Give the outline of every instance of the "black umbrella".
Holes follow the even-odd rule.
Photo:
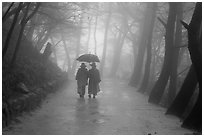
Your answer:
[[[97,55],[91,54],[84,54],[80,56],[75,60],[77,60],[81,62],[89,62],[87,63],[94,62],[100,62],[100,61]]]

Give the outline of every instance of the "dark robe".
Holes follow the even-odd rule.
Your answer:
[[[85,86],[87,85],[88,77],[88,70],[85,68],[79,68],[77,72],[76,77],[78,89],[78,93],[84,95],[85,91]]]
[[[98,92],[100,91],[99,84],[101,80],[99,70],[98,69],[93,67],[94,68],[90,69],[88,75],[89,79],[88,90],[88,94],[92,94],[97,95]]]

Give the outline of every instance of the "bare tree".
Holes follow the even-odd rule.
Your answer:
[[[83,23],[83,15],[82,13],[80,20],[79,27],[78,25],[79,28],[77,32],[77,38],[76,49],[76,53],[75,58],[77,58],[79,56],[80,52],[81,42],[80,44],[81,40],[82,27]],[[74,60],[72,66],[72,73],[73,75],[76,69],[76,64],[77,66],[76,62],[77,64],[76,60]]]
[[[97,46],[96,33],[97,28],[98,16],[96,16],[95,22],[94,35],[95,49],[95,54],[97,54]]]
[[[196,129],[200,131],[202,131],[202,49],[202,28],[202,4],[201,2],[197,2],[196,5],[191,21],[189,25],[183,22],[182,23],[187,30],[188,32],[188,47],[192,62],[193,66],[194,66],[198,81],[199,85],[199,94],[196,103],[191,112],[188,116],[184,121],[182,125],[183,127]]]
[[[19,3],[19,5],[16,11],[16,13],[13,20],[12,24],[7,35],[5,43],[3,49],[2,53],[3,59],[5,55],[9,46],[10,41],[11,37],[12,34],[16,23],[17,23],[17,20],[20,12],[22,8],[22,4],[24,3]]]
[[[5,18],[8,13],[13,5],[14,5],[14,2],[12,2],[9,6],[7,10],[3,16],[2,19],[3,23],[5,20]]]
[[[178,61],[180,48],[177,48],[181,46],[182,36],[182,27],[180,21],[181,19],[182,21],[183,8],[182,3],[177,3],[177,7],[176,11],[177,9],[176,25],[175,40],[172,53],[172,62],[170,74],[170,81],[168,95],[168,107],[171,104],[174,99],[176,95],[177,81],[177,75]]]
[[[114,51],[115,51],[113,55],[114,55],[113,58],[112,65],[111,69],[110,74],[111,77],[115,77],[118,69],[118,67],[120,63],[120,58],[124,41],[126,37],[128,29],[127,30],[128,25],[127,22],[127,18],[125,14],[122,14],[121,22],[122,22],[121,26],[121,30],[119,30],[119,32],[117,33],[119,33],[114,46]]]
[[[151,10],[152,9],[148,7],[153,3],[147,3],[146,6],[145,12],[143,16],[143,20],[141,20],[140,25],[141,27],[140,31],[141,33],[139,41],[139,46],[137,49],[137,42],[138,41],[134,40],[133,44],[134,52],[134,70],[130,80],[129,85],[136,87],[139,83],[141,79],[142,74],[142,70],[144,62],[145,49],[146,49],[147,42],[147,38],[149,30],[151,16],[150,18]],[[136,39],[135,37],[133,38]]]
[[[172,47],[174,44],[174,32],[176,17],[176,11],[177,3],[175,3],[171,2],[170,4],[169,2],[169,11],[168,20],[166,25],[164,24],[166,27],[165,45],[165,52],[164,61],[163,65],[162,70],[159,77],[152,90],[148,101],[152,103],[158,104],[160,101],[164,92],[166,85],[170,76],[170,70],[172,62],[172,56],[171,58],[172,52]]]
[[[177,116],[181,118],[182,118],[182,116],[195,90],[196,86],[198,82],[196,75],[195,70],[192,64],[190,68],[190,69],[186,77],[178,94],[170,106],[167,110],[166,114],[172,114]]]
[[[34,15],[37,11],[40,6],[40,3],[36,3],[36,5],[32,13],[28,16],[27,17],[28,13],[31,3],[27,3],[27,6],[22,20],[21,21],[21,27],[18,39],[16,45],[16,46],[13,57],[12,56],[11,64],[13,64],[15,62],[16,56],[20,46],[21,41],[23,34],[24,29],[26,24]]]
[[[155,20],[157,7],[157,3],[153,3],[152,6],[149,7],[153,10],[151,12],[150,10],[151,16],[151,17],[148,36],[147,42],[148,40],[147,44],[146,53],[147,57],[146,58],[145,70],[143,78],[139,91],[144,92],[145,92],[146,89],[148,85],[149,79],[150,70],[151,62],[151,56],[152,42],[152,38],[154,27]]]
[[[109,3],[109,7],[108,16],[106,20],[105,30],[104,37],[104,43],[103,52],[102,59],[100,67],[101,76],[103,76],[103,71],[105,64],[106,55],[107,41],[108,35],[109,25],[111,18],[111,13],[112,15],[111,10],[111,3]]]

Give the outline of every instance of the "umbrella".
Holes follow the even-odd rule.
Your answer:
[[[84,54],[80,56],[75,60],[77,60],[83,62],[89,62],[87,63],[94,62],[100,62],[98,56],[93,54]]]

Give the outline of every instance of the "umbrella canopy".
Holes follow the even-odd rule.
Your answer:
[[[91,54],[84,54],[80,56],[75,60],[77,60],[81,62],[89,62],[87,63],[94,62],[100,62],[100,61],[97,55]]]

